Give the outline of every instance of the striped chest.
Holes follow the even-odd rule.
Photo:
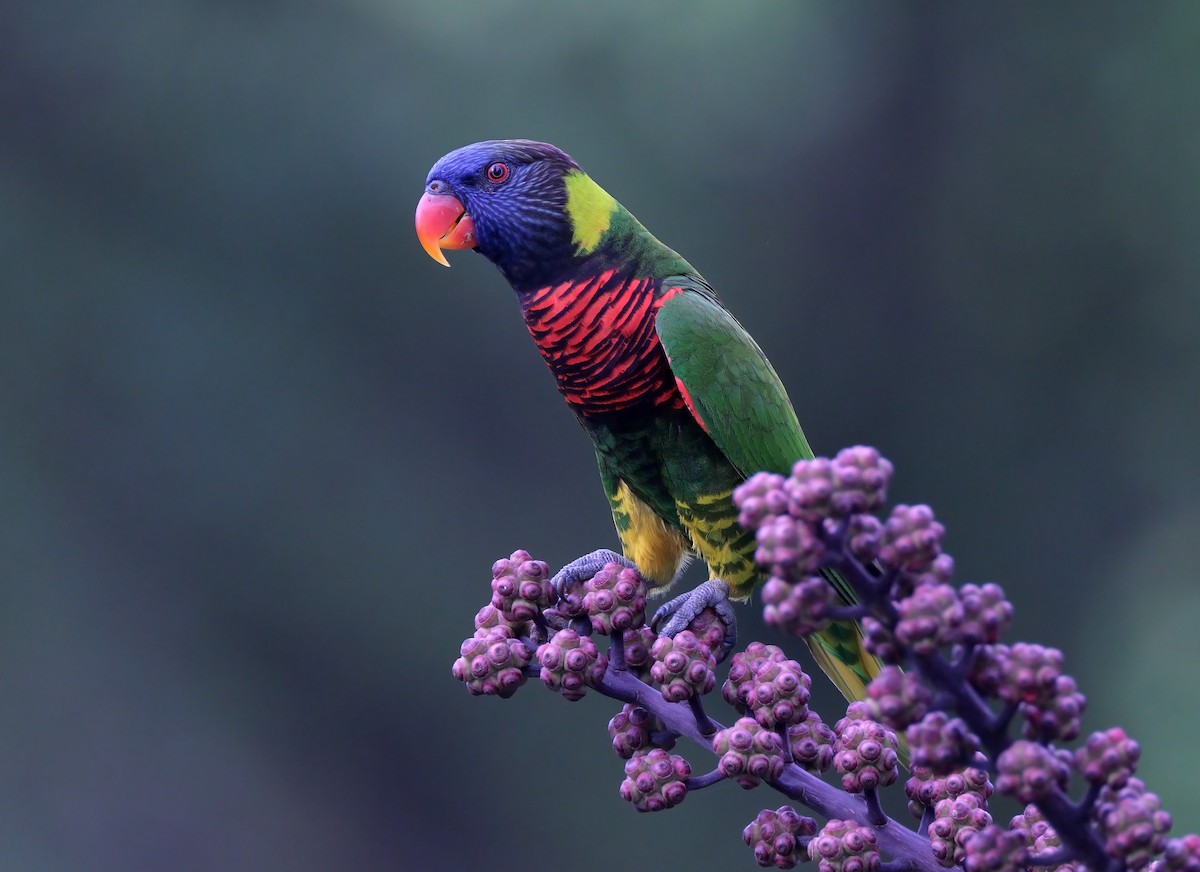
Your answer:
[[[640,406],[682,408],[684,403],[655,332],[654,322],[659,303],[655,279],[622,277],[615,268],[585,279],[548,286],[521,296],[520,301],[527,328],[556,380],[560,392],[577,413],[587,418]]]

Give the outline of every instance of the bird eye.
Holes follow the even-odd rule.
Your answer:
[[[504,181],[509,175],[509,168],[505,163],[497,162],[489,166],[486,172],[487,179],[494,183],[499,183]]]

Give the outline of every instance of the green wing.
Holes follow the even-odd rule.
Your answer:
[[[813,456],[782,383],[759,347],[742,326],[716,301],[710,289],[688,278],[667,279],[668,294],[657,315],[656,328],[672,369],[692,413],[740,474],[747,477],[760,469],[787,474],[796,460]],[[854,622],[840,621],[805,639],[817,662],[848,699],[863,699],[866,684],[883,666],[865,649],[860,629]],[[857,601],[853,590],[837,572],[828,570],[822,573],[847,604]]]
[[[692,413],[734,467],[745,477],[762,470],[787,474],[796,460],[813,456],[781,381],[755,341],[729,312],[689,279],[667,280],[666,287],[678,286],[684,288],[669,295],[658,310],[656,330]]]

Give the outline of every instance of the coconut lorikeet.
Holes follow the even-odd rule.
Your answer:
[[[556,577],[559,583],[589,577],[610,560],[634,564],[651,584],[669,586],[694,554],[709,565],[710,582],[662,607],[654,619],[670,618],[663,631],[673,636],[706,606],[714,605],[730,628],[734,620],[727,596],[748,597],[759,580],[754,532],[740,528],[730,493],[748,476],[761,469],[787,474],[795,460],[813,456],[784,388],[764,354],[693,266],[655,237],[560,149],[538,141],[508,140],[477,142],[444,155],[431,169],[415,216],[418,238],[429,256],[449,267],[442,249],[473,248],[497,266],[514,290],[527,326],[567,403],[594,444],[603,489],[609,501],[625,557],[601,549],[570,564]],[[806,638],[817,662],[849,699],[859,699],[880,665],[864,648],[859,626],[843,621]],[[829,576],[847,603],[854,597],[840,577]]]

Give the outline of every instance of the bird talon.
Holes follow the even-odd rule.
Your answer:
[[[636,564],[622,555],[607,549],[598,549],[574,560],[564,566],[550,581],[561,600],[565,599],[569,588],[577,583],[589,580],[609,563],[614,563],[630,568],[637,569]]]
[[[729,598],[729,586],[719,578],[710,580],[660,606],[651,620],[650,627],[661,635],[672,637],[687,628],[704,609],[712,608],[725,628],[720,649],[714,653],[718,662],[722,662],[732,651],[736,644],[736,616]],[[660,629],[658,625],[665,620],[665,625]]]

